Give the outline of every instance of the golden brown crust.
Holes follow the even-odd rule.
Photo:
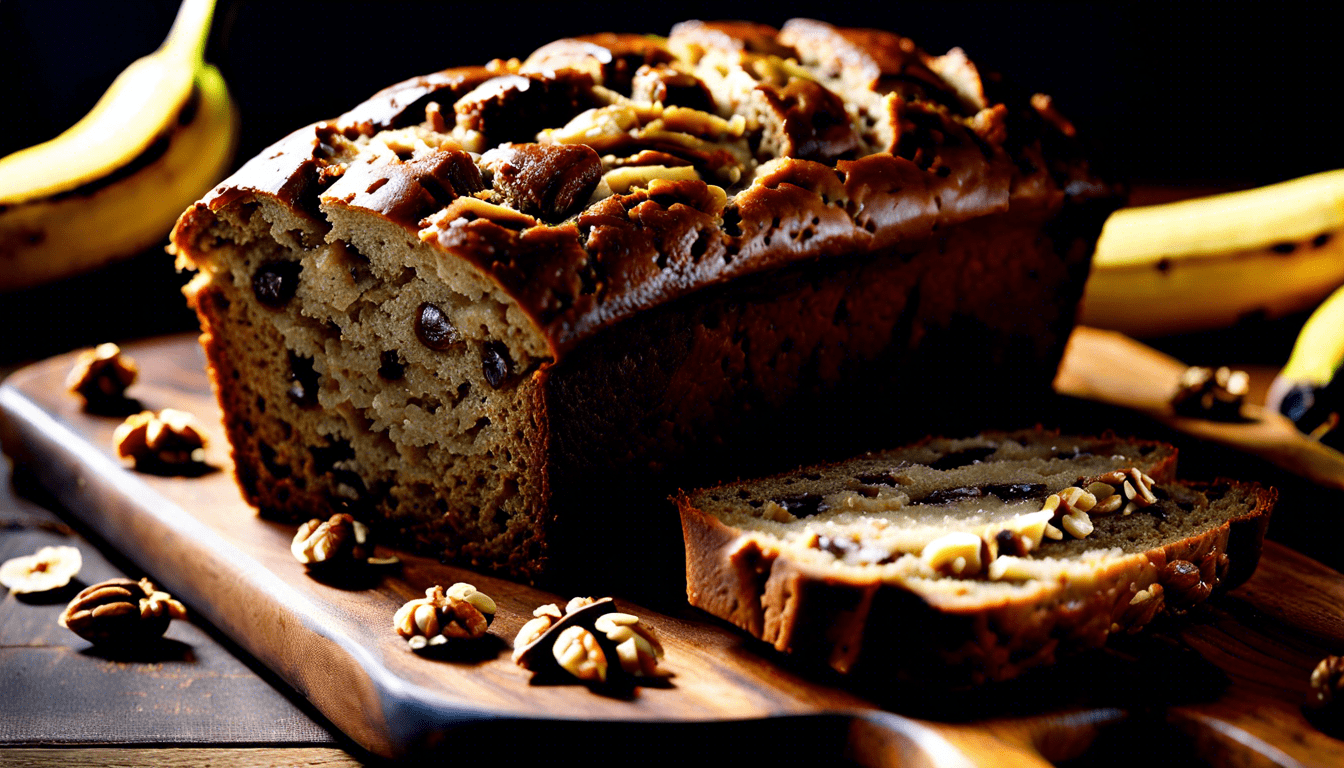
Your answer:
[[[686,542],[687,592],[691,604],[730,621],[779,650],[825,662],[843,673],[861,665],[903,675],[920,674],[920,664],[934,664],[921,674],[957,677],[968,675],[974,681],[1007,679],[1030,667],[1053,662],[1058,655],[1103,645],[1110,633],[1136,631],[1149,621],[1158,609],[1138,610],[1134,598],[1143,590],[1157,593],[1157,605],[1177,612],[1240,584],[1254,571],[1277,492],[1254,484],[1219,481],[1200,488],[1222,488],[1246,496],[1246,511],[1224,523],[1158,548],[1100,561],[1088,578],[1043,585],[1037,590],[942,606],[937,596],[906,584],[848,574],[840,576],[791,559],[786,552],[773,551],[694,505],[685,492],[676,497]],[[1182,560],[1198,574],[1182,592],[1169,565]]]
[[[329,514],[332,504],[354,504],[434,553],[534,579],[554,551],[610,548],[585,533],[640,536],[648,516],[590,509],[592,483],[610,478],[610,498],[663,499],[669,478],[702,480],[705,465],[736,472],[748,433],[816,459],[786,425],[850,448],[872,440],[861,424],[907,425],[892,391],[962,397],[969,359],[984,360],[1026,400],[1048,393],[1103,217],[1120,199],[1077,160],[1025,101],[977,108],[969,65],[942,66],[896,37],[802,25],[784,35],[760,24],[681,24],[670,39],[610,34],[558,41],[527,58],[441,72],[391,86],[341,117],[298,130],[256,158],[181,217],[172,237],[183,260],[204,270],[195,298],[244,493],[252,503],[295,520]],[[718,57],[748,89],[744,97],[683,57],[678,46]],[[591,107],[624,124],[601,141],[565,123]],[[297,354],[314,383],[297,406],[287,396]],[[264,294],[256,282],[279,263],[290,279],[285,296]],[[796,59],[826,54],[841,62],[837,75]],[[426,341],[424,312],[442,333]],[[498,409],[517,419],[506,431]],[[402,384],[420,375],[414,396]]]
[[[793,21],[777,34],[772,28],[743,22],[678,24],[666,46],[653,37],[600,35],[545,45],[523,65],[448,70],[393,86],[336,120],[300,129],[249,163],[181,218],[173,239],[189,259],[214,213],[244,197],[269,196],[298,212],[318,218],[318,203],[365,211],[398,222],[409,232],[491,272],[545,336],[556,359],[605,326],[725,280],[832,255],[865,253],[895,246],[911,252],[925,246],[934,230],[1006,210],[1036,222],[1054,218],[1064,208],[1096,198],[1119,203],[1112,191],[1062,155],[1054,161],[1092,184],[1061,185],[1052,177],[1037,134],[1051,130],[1026,104],[975,113],[959,105],[956,88],[927,67],[931,58],[897,35],[869,30],[838,30],[816,21]],[[448,217],[426,223],[424,216],[482,188],[452,148],[441,156],[388,163],[336,162],[328,136],[363,137],[416,120],[415,111],[432,98],[448,113],[454,100],[459,126],[485,135],[489,144],[533,141],[537,131],[599,104],[593,85],[640,62],[660,63],[686,43],[720,50],[799,57],[862,83],[876,99],[893,87],[900,98],[886,101],[897,127],[893,154],[863,154],[846,117],[844,94],[800,77],[780,87],[767,82],[756,87],[782,127],[778,163],[716,210],[706,210],[704,181],[678,182],[655,195],[662,213],[623,225],[642,247],[627,247],[627,237],[594,237],[582,218],[603,215],[597,207],[581,212],[578,231],[537,233],[566,256],[546,261],[528,229],[517,236],[455,237]],[[695,252],[695,258],[672,258],[655,270],[644,269],[649,241]],[[1007,133],[1002,120],[1011,108],[1023,127]],[[617,196],[628,210],[648,197]]]

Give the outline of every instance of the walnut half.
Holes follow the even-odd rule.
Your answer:
[[[132,459],[138,470],[157,470],[182,468],[202,460],[206,439],[190,414],[179,410],[165,408],[158,412],[146,411],[130,416],[114,430],[113,441],[118,457]]]
[[[525,624],[516,637],[513,658],[517,664],[534,672],[559,671],[583,682],[605,683],[639,677],[661,677],[664,673],[656,666],[665,653],[652,628],[642,623],[637,616],[616,611],[612,599],[573,598],[563,611],[555,604],[543,605],[534,611],[534,619]]]
[[[325,521],[314,518],[300,525],[291,543],[291,554],[301,563],[311,566],[323,566],[343,563],[348,564],[365,562],[372,553],[367,526],[345,513],[337,513]]]
[[[122,578],[116,578],[90,586],[80,592],[68,605],[58,620],[59,624],[92,643],[107,645],[126,645],[145,641],[161,636],[173,618],[186,618],[185,607],[167,593],[159,590],[147,579],[134,580]]]
[[[79,572],[82,566],[82,557],[78,548],[67,546],[48,546],[40,549],[35,554],[11,559],[0,565],[0,583],[16,594],[38,593],[59,589],[66,586]]]
[[[497,611],[494,600],[470,584],[459,582],[446,589],[437,585],[426,590],[425,597],[409,601],[398,610],[393,619],[393,627],[400,636],[406,639],[411,650],[422,650],[428,647],[442,645],[453,639],[476,639],[484,636]]]
[[[125,391],[137,378],[138,366],[132,358],[121,354],[121,350],[116,344],[104,343],[91,350],[86,350],[79,355],[66,380],[67,388],[84,399],[87,407],[95,408],[111,404],[123,399]]]

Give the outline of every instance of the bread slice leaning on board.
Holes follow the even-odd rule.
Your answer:
[[[1010,433],[986,433],[967,439],[928,439],[914,445],[759,480],[738,482],[677,495],[686,548],[687,590],[691,604],[733,623],[782,651],[824,662],[843,673],[874,669],[901,677],[930,675],[979,681],[1006,679],[1072,651],[1103,645],[1110,634],[1137,631],[1162,612],[1180,612],[1246,580],[1254,570],[1277,492],[1251,483],[1228,481],[1200,484],[1175,481],[1176,449],[1166,444],[1103,437],[1073,437],[1034,430]]]

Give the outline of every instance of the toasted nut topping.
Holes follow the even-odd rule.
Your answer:
[[[1125,503],[1125,499],[1121,494],[1113,494],[1100,501],[1090,512],[1092,515],[1102,515],[1111,514],[1121,509]]]
[[[82,557],[78,548],[67,546],[45,546],[32,555],[9,559],[0,566],[0,583],[14,593],[21,594],[44,592],[59,589],[66,586],[78,573],[82,566]]]
[[[1004,523],[1004,527],[1021,536],[1027,553],[1040,546],[1043,539],[1047,536],[1047,532],[1054,515],[1053,510],[1044,509],[1037,512],[1020,515]],[[1007,554],[1015,554],[1011,552]]]
[[[311,519],[299,527],[291,544],[290,551],[299,562],[307,565],[352,564],[366,562],[372,553],[367,526],[345,513],[337,513],[326,521]]]
[[[544,143],[571,144],[585,144],[598,151],[609,149],[627,140],[627,132],[638,127],[642,113],[632,104],[617,104],[608,106],[590,109],[576,116],[562,128],[543,130],[537,139]],[[656,109],[650,118],[661,111]]]
[[[122,355],[120,349],[116,344],[104,343],[91,350],[84,351],[78,357],[66,380],[68,390],[83,397],[87,405],[96,406],[122,400],[125,390],[137,379],[138,367],[132,358]]]
[[[90,586],[80,592],[67,606],[57,623],[92,643],[112,645],[142,642],[162,635],[172,618],[186,618],[185,607],[166,593],[159,590],[147,579],[135,580],[118,578]]]
[[[692,166],[682,166],[648,165],[646,166],[625,166],[613,169],[602,176],[593,195],[598,200],[618,194],[626,194],[632,189],[638,187],[647,188],[653,179],[679,180],[697,180],[701,178]]]
[[[1080,510],[1072,514],[1063,516],[1061,520],[1061,525],[1064,530],[1074,537],[1079,539],[1087,537],[1094,529],[1093,525],[1087,513]]]
[[[407,641],[412,650],[421,650],[427,647],[441,645],[451,639],[476,639],[484,635],[495,613],[495,602],[470,584],[456,583],[447,590],[437,585],[426,590],[425,597],[409,601],[398,610],[393,619],[394,630]]]
[[[1152,480],[1137,469],[1131,469],[1129,478],[1125,480],[1122,486],[1124,497],[1136,506],[1141,508],[1153,505],[1157,502],[1157,498],[1151,491]]]
[[[1095,498],[1099,503],[1104,500],[1117,494],[1116,488],[1111,484],[1100,481],[1094,481],[1087,485],[1085,490]]]
[[[981,572],[982,564],[982,549],[986,545],[978,535],[965,532],[953,532],[938,538],[926,544],[920,556],[924,562],[937,571],[958,576],[973,576]]]
[[[1044,531],[1044,537],[1054,540],[1063,540],[1064,532],[1057,528],[1052,524],[1046,524]]]
[[[1025,567],[1025,563],[1029,562],[1027,558],[1009,555],[1002,555],[991,562],[987,570],[987,576],[990,580],[1025,581],[1035,578],[1035,574]]]
[[[1086,512],[1096,505],[1097,500],[1094,495],[1078,487],[1069,487],[1060,491],[1058,495],[1060,499],[1060,508],[1066,515],[1075,511]]]
[[[1112,492],[1121,485],[1128,476],[1128,470],[1113,470],[1113,471],[1102,474],[1094,478],[1091,482],[1105,483],[1113,487]]]
[[[430,240],[439,236],[434,227],[447,227],[452,222],[460,220],[470,221],[477,219],[484,219],[509,229],[521,230],[536,226],[539,221],[532,216],[514,209],[488,202],[474,197],[463,196],[455,199],[443,210],[428,217],[425,222],[429,227],[421,231],[420,236],[422,240]]]
[[[580,626],[571,626],[560,632],[555,641],[552,651],[561,668],[580,680],[605,682],[607,678],[608,661],[592,632]]]
[[[190,413],[166,408],[158,412],[146,411],[130,416],[114,430],[113,441],[118,456],[133,459],[137,469],[179,468],[201,460],[206,440]]]
[[[669,130],[683,132],[698,136],[718,138],[726,136],[739,137],[743,135],[746,129],[746,118],[741,115],[734,115],[730,120],[699,110],[673,105],[669,105],[664,108],[661,118],[663,127]]]

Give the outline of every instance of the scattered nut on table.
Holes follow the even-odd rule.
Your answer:
[[[631,614],[617,612],[599,616],[594,623],[594,628],[616,646],[617,660],[624,672],[632,676],[653,677],[661,675],[657,661],[664,656],[664,650],[652,627],[641,622],[639,618]]]
[[[1243,403],[1249,391],[1249,377],[1247,372],[1223,366],[1216,369],[1192,365],[1183,373],[1178,389],[1172,399],[1172,407],[1178,414],[1213,420],[1233,420],[1239,417]]]
[[[300,525],[291,543],[290,551],[299,562],[311,566],[323,566],[343,564],[366,563],[373,551],[369,538],[369,528],[346,513],[337,513],[325,521],[314,518]]]
[[[190,414],[176,409],[165,408],[158,412],[146,411],[130,416],[114,431],[113,440],[118,456],[133,459],[137,469],[178,469],[202,462],[206,438]]]
[[[116,344],[104,343],[91,350],[80,353],[66,380],[66,386],[70,391],[83,397],[87,406],[96,407],[123,400],[126,389],[137,379],[138,367],[133,358],[121,354],[121,350]]]
[[[1320,661],[1311,673],[1310,680],[1310,693],[1306,703],[1311,709],[1337,711],[1344,703],[1344,698],[1340,695],[1344,690],[1344,658],[1330,654]]]
[[[82,557],[79,549],[69,546],[45,546],[32,555],[10,559],[0,566],[0,583],[14,593],[21,594],[47,592],[65,587],[79,572],[82,566]]]
[[[134,580],[123,578],[116,578],[93,585],[81,591],[67,606],[58,620],[59,624],[92,643],[106,645],[125,645],[154,639],[163,635],[172,619],[186,617],[185,607],[167,593],[157,589],[149,579]]]
[[[557,604],[542,605],[534,611],[534,618],[521,628],[514,642],[513,661],[532,672],[560,670],[579,681],[605,683],[618,676],[626,678],[663,676],[657,665],[665,652],[654,631],[636,616],[616,611],[612,598],[574,598],[562,612]]]
[[[470,584],[459,581],[446,590],[441,586],[437,585],[426,590],[425,597],[408,601],[394,614],[393,627],[400,636],[406,639],[410,648],[416,651],[445,644],[452,640],[469,640],[483,637],[496,612],[496,605],[493,599]]]

